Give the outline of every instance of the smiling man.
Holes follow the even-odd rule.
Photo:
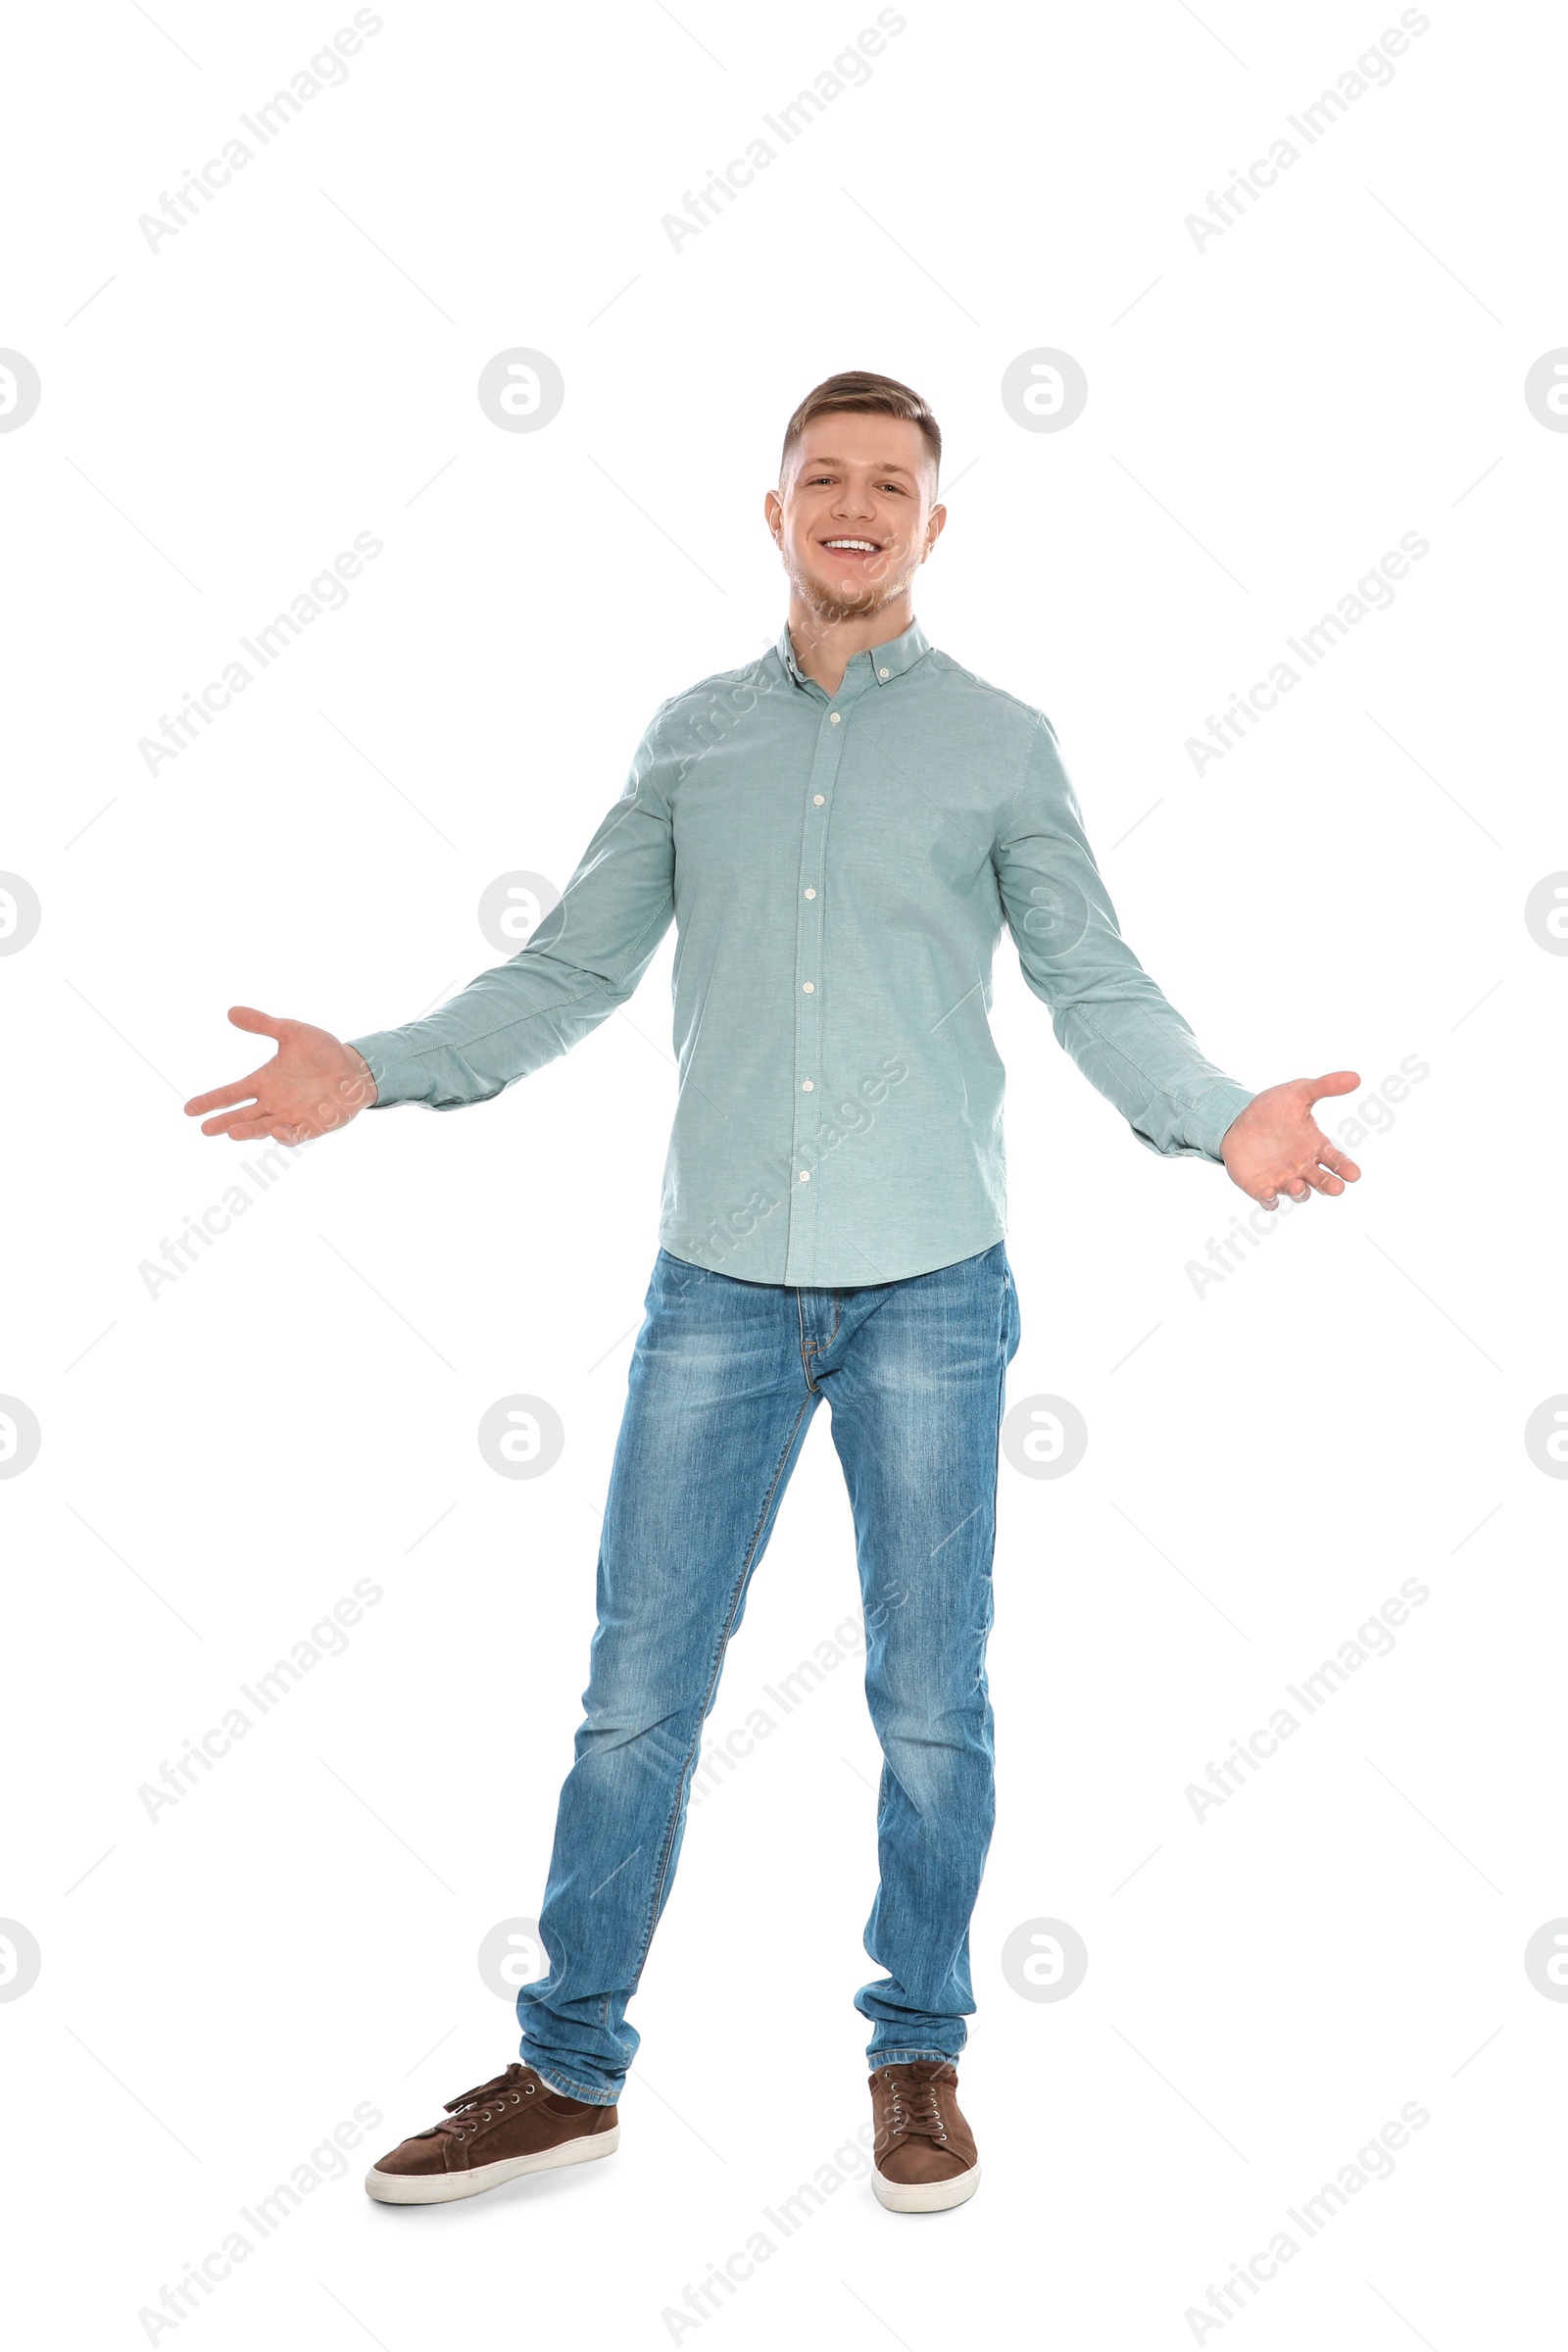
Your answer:
[[[972,2000],[967,1937],[994,1819],[992,1717],[986,1680],[1000,1423],[1020,1318],[1004,1239],[1003,1068],[988,1026],[993,954],[1004,924],[1061,1044],[1152,1151],[1209,1158],[1260,1204],[1341,1193],[1359,1171],[1318,1129],[1311,1104],[1360,1083],[1350,1071],[1251,1092],[1218,1071],[1120,937],[1049,720],[934,649],[912,613],[911,583],[942,535],[939,428],[923,400],[892,378],[855,371],[821,383],[792,416],[764,517],[790,581],[788,619],[770,651],[663,704],[560,902],[521,950],[424,1019],[352,1041],[238,1006],[230,1020],[278,1042],[270,1062],[187,1105],[210,1134],[294,1143],[340,1126],[361,1107],[483,1102],[565,1051],[631,996],[673,918],[679,1096],[665,1170],[659,1251],[633,1354],[598,1558],[598,1630],[539,1922],[550,1973],[519,1989],[520,2058],[377,2162],[366,2187],[387,2203],[441,2202],[616,2148],[618,2096],[640,2039],[625,2014],[673,1882],[706,1716],[806,1432],[825,1396],[854,1514],[866,1635],[865,1693],[884,1756],[877,1814],[879,1883],[864,1940],[878,1974],[855,1998],[868,2025],[876,2197],[902,2213],[957,2205],[979,2184],[979,2154],[955,2093]],[[788,2053],[798,2090],[810,2080],[789,2021],[749,2008],[736,1951],[735,2047]]]

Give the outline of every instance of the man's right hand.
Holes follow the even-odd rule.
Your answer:
[[[338,1129],[378,1099],[375,1079],[359,1052],[323,1030],[296,1020],[274,1017],[248,1006],[231,1007],[227,1017],[236,1027],[275,1039],[277,1054],[239,1081],[191,1100],[184,1106],[187,1115],[221,1114],[204,1119],[202,1133],[247,1142],[264,1137],[292,1146]]]

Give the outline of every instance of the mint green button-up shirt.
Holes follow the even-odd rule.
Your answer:
[[[664,1171],[660,1240],[674,1256],[746,1280],[837,1289],[917,1275],[988,1249],[1005,1233],[1004,1067],[990,1031],[993,955],[1005,923],[1029,987],[1051,1009],[1056,1038],[1150,1149],[1217,1159],[1221,1136],[1251,1096],[1205,1060],[1188,1027],[1121,938],[1048,718],[933,649],[919,624],[852,661],[832,698],[798,668],[788,628],[760,660],[713,676],[661,706],[638,748],[624,791],[598,827],[560,901],[512,959],[485,971],[437,1011],[402,1027],[352,1040],[377,1079],[379,1108],[409,1102],[446,1110],[488,1099],[572,1046],[631,996],[673,918],[678,930],[672,983],[678,1100]]]

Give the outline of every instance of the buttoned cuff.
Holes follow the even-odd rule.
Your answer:
[[[1161,1145],[1134,1126],[1139,1141],[1164,1156],[1200,1156],[1216,1164],[1223,1164],[1220,1147],[1227,1129],[1254,1098],[1253,1092],[1229,1079],[1222,1079],[1204,1092],[1195,1104],[1182,1113],[1179,1130],[1180,1140]]]
[[[1254,1098],[1254,1092],[1227,1078],[1210,1090],[1185,1123],[1189,1143],[1199,1154],[1222,1165],[1221,1143],[1228,1128]]]
[[[429,1089],[428,1053],[422,1055],[410,1050],[397,1031],[373,1033],[344,1041],[365,1058],[376,1083],[376,1101],[367,1108],[384,1108],[424,1099]]]

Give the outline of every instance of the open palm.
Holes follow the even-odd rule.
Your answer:
[[[274,1056],[240,1080],[190,1100],[184,1106],[187,1115],[220,1114],[204,1118],[202,1133],[246,1142],[265,1136],[291,1146],[338,1129],[377,1099],[374,1077],[359,1053],[326,1031],[304,1022],[269,1015],[249,1006],[233,1006],[227,1016],[236,1027],[273,1038],[278,1046]]]
[[[1331,1143],[1312,1116],[1312,1104],[1320,1098],[1349,1094],[1361,1083],[1357,1073],[1341,1070],[1313,1080],[1299,1079],[1277,1085],[1258,1094],[1227,1130],[1219,1150],[1232,1180],[1266,1209],[1274,1208],[1282,1192],[1297,1201],[1308,1200],[1312,1191],[1335,1197],[1359,1178],[1359,1167]]]

